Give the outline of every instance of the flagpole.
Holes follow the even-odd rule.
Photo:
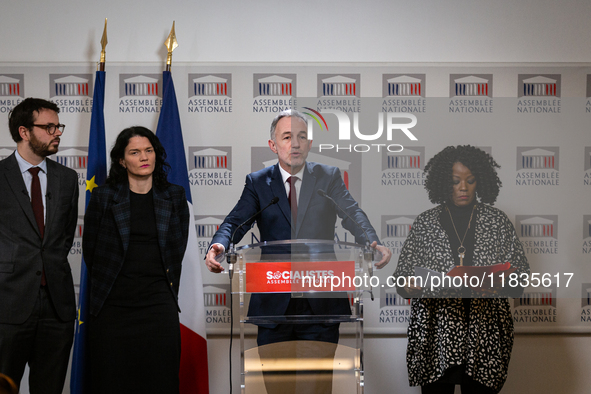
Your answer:
[[[168,50],[167,54],[166,67],[166,71],[170,72],[171,70],[172,57],[172,53],[177,46],[178,48],[178,43],[176,38],[175,29],[175,21],[173,21],[172,27],[169,35],[167,39],[164,44]]]
[[[105,24],[101,42],[102,48],[98,70],[96,71],[91,119],[90,124],[88,152],[88,161],[86,178],[86,193],[85,210],[88,205],[92,191],[96,187],[104,183],[106,176],[106,151],[104,119],[105,65],[106,54],[105,50],[107,43],[107,18]],[[82,257],[81,264],[80,280],[77,315],[70,383],[70,394],[90,394],[90,375],[88,358],[87,339],[88,332],[87,327],[89,315],[88,311],[90,291],[88,273],[84,259]]]
[[[107,37],[107,18],[105,18],[105,21],[103,34],[100,42],[102,47],[100,57],[99,67],[99,71],[105,71],[106,53],[105,49],[108,42]]]
[[[184,187],[190,212],[188,241],[182,264],[182,274],[180,278],[179,299],[179,307],[182,312],[179,316],[181,339],[181,355],[179,375],[179,382],[180,394],[209,394],[209,383],[205,318],[205,310],[203,296],[203,287],[201,275],[201,263],[192,203],[185,148],[183,139],[180,116],[171,72],[172,52],[178,45],[175,33],[174,21],[169,35],[164,44],[167,49],[167,55],[166,68],[163,72],[162,105],[156,133],[167,154],[167,161],[171,167],[168,177],[169,182],[180,185]]]

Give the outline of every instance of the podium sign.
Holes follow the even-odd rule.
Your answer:
[[[299,261],[289,261],[287,262],[253,262],[245,264],[246,288],[246,293],[270,293],[293,292],[306,292],[355,291],[354,281],[355,271],[355,261],[323,261],[319,262]]]

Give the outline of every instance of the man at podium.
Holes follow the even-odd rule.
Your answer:
[[[307,136],[307,119],[304,114],[294,110],[287,110],[278,114],[271,123],[269,146],[279,159],[277,164],[247,175],[245,185],[239,201],[221,225],[212,240],[210,248],[206,256],[206,265],[211,272],[219,273],[224,270],[220,262],[231,242],[236,244],[248,231],[251,225],[239,226],[250,218],[257,222],[261,241],[272,241],[294,239],[310,239],[333,240],[337,215],[342,219],[342,226],[353,234],[357,243],[363,244],[367,241],[383,255],[376,267],[381,268],[389,262],[392,251],[379,244],[378,237],[368,218],[348,191],[337,167],[306,161],[313,142]],[[319,315],[342,315],[351,313],[348,298],[297,298],[288,293],[280,294],[253,294],[249,305],[248,316]],[[259,347],[273,343],[298,340],[313,341],[336,344],[339,338],[339,323],[327,324],[260,324],[258,328],[257,342]],[[330,381],[325,385],[308,392],[330,393]],[[265,376],[265,382],[269,393],[271,388]],[[286,392],[283,385],[282,392]]]

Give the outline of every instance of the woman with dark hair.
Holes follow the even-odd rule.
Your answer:
[[[91,392],[95,394],[134,393],[179,393],[180,337],[178,294],[182,260],[188,240],[189,212],[184,188],[167,182],[166,152],[158,139],[149,129],[137,126],[123,130],[118,136],[110,154],[111,166],[106,184],[94,189],[85,214],[83,241],[83,253],[90,277],[90,313],[89,332]]]
[[[513,321],[508,297],[518,297],[524,289],[509,287],[507,277],[503,288],[495,282],[493,288],[474,288],[464,287],[459,289],[420,287],[412,278],[416,266],[444,273],[456,266],[486,266],[509,262],[517,274],[529,273],[529,265],[513,225],[503,212],[491,206],[496,200],[501,184],[496,171],[499,166],[488,153],[471,146],[449,146],[432,158],[425,167],[426,179],[425,185],[431,202],[440,205],[418,215],[401,252],[394,278],[405,277],[405,286],[396,288],[400,296],[412,299],[410,323],[408,329],[407,364],[410,386],[422,386],[422,393],[453,393],[456,384],[460,384],[462,393],[498,393],[505,382],[513,343]]]

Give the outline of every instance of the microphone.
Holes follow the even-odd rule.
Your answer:
[[[242,227],[252,220],[270,206],[275,204],[279,201],[279,197],[274,197],[265,207],[260,210],[250,217],[236,228],[232,234],[231,239],[230,237],[231,245],[234,243],[234,237],[237,231]]]
[[[369,237],[365,229],[355,220],[343,209],[338,205],[336,201],[327,194],[324,190],[320,189],[318,191],[317,189],[317,194],[328,199],[342,212],[354,223],[362,230],[366,238],[366,246],[370,245],[369,238]]]
[[[372,264],[374,256],[373,250],[371,250],[370,245],[369,237],[365,229],[343,209],[339,205],[336,201],[327,194],[323,189],[317,190],[317,194],[321,196],[326,198],[332,202],[336,208],[342,212],[354,223],[362,230],[365,236],[366,240],[366,249],[364,253],[364,258],[367,262],[368,271],[370,278],[373,277],[373,268]],[[372,289],[370,288],[371,299],[373,302],[374,298]]]
[[[230,243],[229,252],[227,255],[227,260],[229,267],[229,276],[231,281],[233,274],[234,268],[234,264],[236,261],[236,256],[234,244],[234,238],[237,231],[249,222],[250,222],[261,213],[272,205],[276,204],[279,200],[279,197],[276,196],[263,208],[258,211],[241,224],[234,230],[230,239]]]

